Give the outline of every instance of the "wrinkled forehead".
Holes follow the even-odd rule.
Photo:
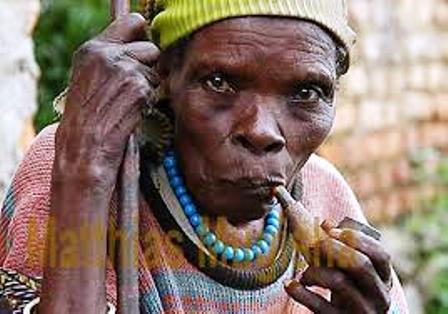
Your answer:
[[[230,65],[239,66],[235,63],[248,63],[256,66],[268,59],[278,62],[279,66],[283,64],[290,67],[325,63],[329,71],[334,70],[336,59],[336,44],[332,37],[322,28],[310,21],[276,17],[244,17],[242,18],[232,18],[220,21],[205,27],[194,34],[190,39],[188,46],[187,62],[201,62],[205,66],[209,63],[221,62]]]

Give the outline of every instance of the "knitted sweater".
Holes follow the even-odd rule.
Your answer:
[[[167,235],[148,204],[142,197],[140,201],[140,213],[139,278],[141,313],[310,313],[307,309],[290,299],[284,290],[283,281],[300,275],[293,262],[276,282],[260,289],[246,290],[229,287],[211,278],[190,263],[181,250],[168,239]],[[0,224],[0,265],[5,268],[17,271],[29,276],[42,277],[42,262],[50,204],[51,173],[54,156],[54,141],[56,125],[45,128],[38,136],[19,167],[8,191],[2,208]],[[366,221],[354,194],[342,177],[330,163],[317,156],[313,155],[302,170],[303,184],[303,204],[311,212],[322,219],[330,218],[334,221],[340,221],[347,216],[362,222]],[[392,302],[391,313],[408,313],[400,284],[394,274],[394,286],[391,292]],[[116,278],[113,268],[108,263],[106,288],[108,301],[116,304]],[[152,240],[143,241],[149,229]],[[111,210],[116,211],[116,200],[111,201]]]

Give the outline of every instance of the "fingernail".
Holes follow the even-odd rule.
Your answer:
[[[330,237],[337,239],[339,239],[342,233],[342,230],[340,229],[334,228],[332,229],[328,232],[328,233]]]
[[[289,279],[284,282],[284,287],[287,289],[294,289],[300,287],[301,285],[297,280],[293,279]]]

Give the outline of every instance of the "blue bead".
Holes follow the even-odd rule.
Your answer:
[[[197,210],[195,205],[194,204],[190,204],[184,207],[184,213],[188,216],[186,217],[190,217],[194,215],[195,214],[197,214]]]
[[[280,226],[280,223],[278,219],[276,218],[269,218],[266,223],[267,226],[270,225],[274,226],[278,230]]]
[[[181,177],[177,176],[173,177],[172,177],[170,181],[170,185],[171,185],[173,189],[175,189],[179,187],[184,185],[184,183]]]
[[[251,248],[251,250],[254,254],[254,258],[255,258],[261,255],[262,253],[262,252],[259,246],[257,245],[253,245]]]
[[[223,254],[223,257],[227,260],[232,260],[234,256],[234,249],[232,247],[228,246],[226,246],[224,250],[222,256]]]
[[[216,241],[216,237],[213,233],[209,232],[204,236],[204,237],[203,241],[206,246],[212,246]]]
[[[175,157],[171,156],[170,157],[166,157],[164,160],[164,166],[167,170],[168,169],[172,168],[176,166],[176,161]]]
[[[274,237],[272,234],[268,233],[264,233],[262,237],[262,241],[263,240],[270,245],[272,244]]]
[[[279,211],[275,210],[272,210],[272,211],[268,213],[267,217],[266,217],[268,221],[271,218],[275,218],[279,219],[280,218],[280,214]]]
[[[193,214],[190,218],[190,224],[194,227],[195,227],[199,226],[202,222],[202,220],[199,214]]]
[[[225,246],[223,242],[219,240],[217,240],[214,245],[213,248],[214,253],[217,255],[218,255],[222,254],[225,248]]]
[[[192,201],[190,196],[183,194],[185,195],[182,195],[179,199],[180,204],[185,208],[187,206],[192,204]]]
[[[257,243],[261,250],[263,255],[267,254],[269,251],[269,245],[266,241],[262,240],[259,240]]]
[[[187,193],[186,188],[184,186],[180,186],[176,188],[175,191],[176,196],[179,198],[185,194]]]
[[[170,179],[171,178],[179,175],[179,173],[177,169],[178,168],[172,167],[174,168],[168,168],[170,169],[166,170],[168,178]]]
[[[245,256],[245,260],[249,262],[253,261],[255,257],[255,256],[254,252],[250,249],[244,249]]]
[[[208,229],[202,224],[198,225],[195,229],[196,233],[201,237],[205,236],[208,232]]]
[[[237,248],[234,253],[234,261],[237,262],[242,262],[244,259],[245,255],[243,250],[239,248]]]
[[[264,232],[267,233],[271,233],[269,234],[275,235],[278,231],[278,229],[272,225],[267,225],[265,228]]]

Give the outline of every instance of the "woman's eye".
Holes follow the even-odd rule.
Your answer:
[[[322,98],[322,92],[320,89],[313,87],[299,87],[294,97],[294,101],[299,102],[317,102]]]
[[[209,89],[216,92],[221,93],[235,93],[234,89],[229,82],[225,79],[223,75],[219,74],[213,74],[205,79],[204,81],[204,85]]]

